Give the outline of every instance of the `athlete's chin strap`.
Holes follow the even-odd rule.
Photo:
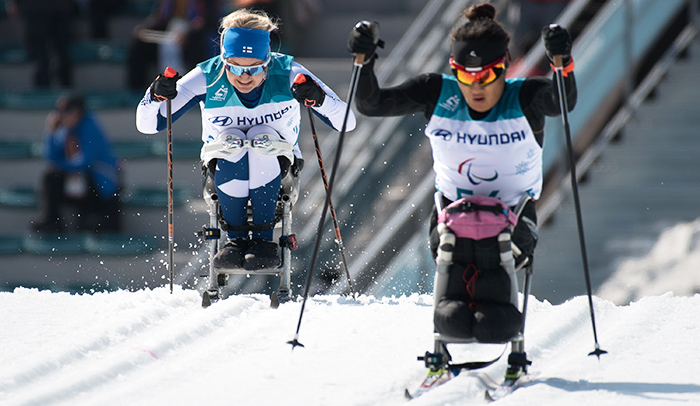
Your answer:
[[[244,139],[238,134],[222,132],[217,139],[206,143],[202,148],[201,153],[201,157],[204,162],[208,162],[212,159],[217,158],[225,159],[235,156],[247,148],[261,155],[270,156],[284,156],[289,159],[289,162],[294,162],[293,146],[289,143],[280,138],[277,134],[258,134],[251,140]]]

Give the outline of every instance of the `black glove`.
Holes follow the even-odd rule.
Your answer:
[[[159,74],[150,87],[151,100],[161,102],[174,99],[177,95],[176,84],[181,77],[178,73],[171,68],[167,68],[164,74]]]
[[[562,61],[565,67],[570,62],[571,58],[572,40],[570,35],[566,28],[560,26],[555,24],[553,24],[543,27],[541,35],[547,57],[551,60],[553,60],[553,56],[558,55],[562,55]]]
[[[281,179],[284,179],[287,175],[292,165],[289,159],[285,156],[277,156],[278,162],[279,162],[281,175],[280,174]]]
[[[349,36],[348,43],[348,49],[350,53],[357,54],[365,54],[365,61],[369,61],[374,55],[377,47],[384,48],[384,42],[379,37],[379,23],[375,21],[371,23],[368,21],[359,21],[353,28]]]
[[[320,107],[323,103],[325,99],[325,93],[321,87],[308,75],[302,74],[301,73],[296,76],[291,89],[295,96],[296,100],[308,107]]]
[[[299,177],[300,173],[302,170],[304,166],[304,159],[299,158],[295,157],[294,163],[291,168],[292,175],[295,177]]]
[[[291,171],[292,176],[298,178],[300,173],[303,168],[304,164],[304,160],[300,158],[294,157],[294,163],[292,164],[287,157],[283,156],[277,156],[280,165],[281,177],[282,179],[286,177],[289,172]]]

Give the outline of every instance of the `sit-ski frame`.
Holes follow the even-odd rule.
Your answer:
[[[280,266],[276,268],[253,270],[248,270],[241,268],[216,268],[213,264],[213,258],[226,242],[226,238],[221,238],[221,230],[220,226],[221,210],[213,178],[210,171],[206,169],[204,192],[204,197],[209,215],[209,227],[204,227],[199,234],[204,240],[209,241],[209,262],[208,287],[203,293],[202,307],[207,307],[214,301],[220,299],[229,275],[234,274],[257,275],[272,275],[280,277],[280,283],[277,291],[271,294],[271,306],[276,307],[281,303],[291,300],[291,250],[296,249],[296,238],[292,231],[292,217],[291,210],[297,196],[299,184],[299,179],[290,173],[282,179],[282,184],[276,210],[280,218],[281,227],[281,234],[279,238],[279,245],[282,252]],[[249,205],[249,219],[251,214]]]
[[[523,291],[523,301],[521,311],[523,319],[523,325],[521,331],[514,337],[504,343],[511,342],[511,353],[508,360],[509,366],[506,375],[525,373],[530,362],[526,357],[524,347],[524,337],[525,319],[533,269],[528,258],[516,267],[513,254],[520,255],[520,249],[511,242],[512,226],[498,236],[501,258],[501,264],[506,270],[511,280],[511,302],[518,309],[517,296],[519,290],[516,274],[520,269],[525,268],[525,275]],[[427,352],[417,359],[424,361],[426,366],[433,371],[437,371],[441,369],[479,369],[495,363],[501,356],[493,360],[469,362],[458,364],[451,364],[452,359],[446,344],[461,344],[478,343],[477,339],[453,337],[434,332],[434,353]],[[456,236],[450,232],[442,232],[445,224],[438,224],[438,230],[440,238],[436,263],[433,297],[435,307],[447,288],[449,268],[452,264],[452,250],[456,242]],[[528,195],[523,195],[513,212],[519,217],[527,202],[532,198]],[[443,196],[441,192],[436,192],[434,196],[438,215],[443,209]]]

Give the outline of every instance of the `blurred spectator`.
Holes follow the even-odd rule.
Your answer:
[[[219,53],[217,42],[218,38],[218,21],[221,8],[219,0],[161,0],[156,13],[150,16],[141,24],[135,28],[129,48],[127,59],[127,84],[130,89],[140,91],[149,85],[151,78],[155,76],[153,71],[162,72],[168,65],[181,72],[189,71],[199,62]]]
[[[305,24],[309,23],[319,12],[319,6],[316,0],[230,0],[230,7],[234,10],[240,9],[259,10],[263,11],[279,23],[280,29],[273,33],[271,40],[271,50],[276,52],[293,53],[297,39],[295,35],[299,29],[306,29]]]
[[[89,22],[90,31],[90,35],[92,39],[106,40],[110,38],[109,25],[110,18],[126,4],[126,0],[77,0],[82,3]]]
[[[91,113],[86,110],[85,101],[82,95],[73,94],[61,98],[57,101],[56,109],[49,114],[46,121],[46,131],[44,137],[44,156],[48,165],[41,182],[41,217],[31,225],[34,230],[40,232],[59,232],[65,229],[67,222],[61,212],[66,205],[74,205],[77,209],[77,219],[74,225],[78,230],[117,232],[121,229],[118,172],[117,162],[108,139]]]
[[[53,76],[51,69],[55,65],[51,63],[54,50],[56,58],[56,74],[60,87],[71,87],[73,83],[73,68],[69,50],[71,39],[71,21],[77,10],[77,6],[74,0],[8,0],[7,10],[11,15],[21,18],[24,24],[25,38],[28,56],[35,64],[33,83],[36,88],[50,88]]]
[[[544,26],[556,21],[558,17],[570,2],[570,0],[519,0],[520,8],[520,17],[513,36],[514,44],[512,51],[512,58],[516,59],[525,55],[534,44],[540,41],[542,29]]]
[[[280,23],[284,12],[282,5],[283,2],[276,0],[231,0],[231,6],[234,10],[239,9],[262,10],[274,20]]]
[[[245,8],[250,9],[255,9],[264,11],[271,17],[275,20],[279,21],[282,15],[282,8],[280,2],[277,0],[231,0],[231,5],[234,9],[241,9]]]

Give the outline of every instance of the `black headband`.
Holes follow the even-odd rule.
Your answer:
[[[501,44],[479,39],[468,39],[470,40],[457,41],[453,42],[451,48],[453,60],[459,64],[466,67],[477,67],[487,65],[495,61],[504,56],[507,51],[507,43]]]

